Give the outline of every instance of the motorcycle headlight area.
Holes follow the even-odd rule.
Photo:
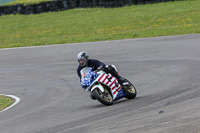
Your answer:
[[[91,71],[87,74],[83,76],[85,77],[81,79],[81,84],[82,88],[87,89],[91,84],[98,76],[98,74],[94,72],[91,72]]]
[[[90,86],[91,82],[90,83],[90,78],[84,78],[81,83],[81,86],[84,88],[88,88],[86,87]]]

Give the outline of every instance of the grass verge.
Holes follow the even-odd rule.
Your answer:
[[[113,40],[148,37],[163,36],[186,34],[200,33],[200,8],[200,0],[193,0],[191,1],[180,1],[161,3],[135,6],[135,5],[126,7],[110,9],[102,8],[76,9],[59,12],[46,13],[35,15],[9,15],[0,17],[0,48],[18,47],[29,46],[33,46],[55,44],[61,44],[83,42],[88,42],[108,40]]]
[[[12,104],[13,102],[12,98],[11,98],[4,96],[0,95],[0,111],[6,108]]]
[[[5,4],[3,5],[12,5],[21,4],[25,5],[30,4],[34,4],[47,1],[54,1],[52,0],[16,0],[16,1]]]

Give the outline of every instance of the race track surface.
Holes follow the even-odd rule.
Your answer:
[[[13,49],[4,49],[0,50],[0,94],[15,95],[21,99],[20,103],[8,110],[0,113],[0,133],[199,133],[200,131],[200,38],[200,34],[151,38],[88,43],[57,45],[42,47],[21,48]],[[138,94],[135,100],[126,100],[125,98],[115,102],[112,106],[105,106],[94,100],[90,99],[89,94],[80,87],[79,79],[76,73],[77,62],[76,59],[76,54],[85,49],[89,54],[91,58],[99,59],[107,64],[113,64],[117,66],[119,74],[129,79],[136,86]]]

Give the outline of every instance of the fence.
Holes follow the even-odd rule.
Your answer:
[[[50,1],[44,2],[37,4],[23,5],[21,4],[9,6],[0,6],[0,16],[10,14],[24,14],[26,15],[31,14],[35,14],[47,12],[52,12],[66,10],[77,8],[92,8],[97,7],[108,8],[112,8],[125,6],[143,4],[148,4],[160,2],[176,1],[178,0],[53,0],[55,1]]]

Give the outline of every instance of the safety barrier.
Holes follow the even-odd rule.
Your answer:
[[[126,6],[133,5],[144,4],[148,4],[160,2],[177,1],[179,0],[53,0],[55,1],[50,1],[44,2],[37,4],[22,5],[22,4],[7,6],[0,6],[0,16],[10,14],[23,14],[27,15],[32,14],[37,14],[47,12],[52,12],[66,10],[77,8],[93,8],[97,7],[108,8],[113,8]]]

